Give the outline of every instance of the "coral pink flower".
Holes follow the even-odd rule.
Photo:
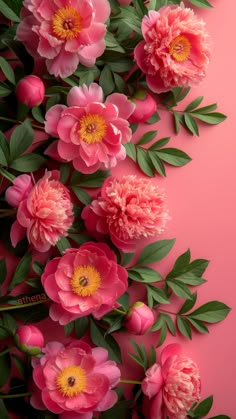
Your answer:
[[[35,355],[40,354],[44,345],[44,337],[42,333],[36,326],[28,324],[29,325],[23,325],[18,328],[16,332],[15,338],[17,347],[23,352],[28,354]]]
[[[99,243],[87,242],[78,249],[71,248],[61,257],[54,258],[48,263],[42,276],[42,283],[46,293],[54,302],[50,308],[50,317],[56,321],[63,325],[75,319],[89,314],[93,314],[95,318],[100,318],[105,314],[112,310],[116,303],[116,299],[120,297],[126,290],[128,286],[127,278],[128,276],[127,271],[121,266],[116,263],[116,256],[105,243]]]
[[[59,171],[52,171],[45,174],[31,189],[31,184],[26,190],[27,182],[23,184],[23,175],[19,176],[22,180],[22,196],[18,199],[21,193],[16,190],[16,186],[19,186],[20,182],[16,180],[12,188],[7,195],[12,202],[18,203],[17,219],[13,224],[11,230],[11,240],[14,247],[27,233],[28,242],[33,244],[35,249],[41,252],[46,252],[53,244],[53,247],[61,236],[67,236],[67,231],[72,224],[74,218],[72,209],[73,207],[68,190],[59,180]]]
[[[149,11],[149,14],[143,18],[142,25],[142,31],[144,39],[135,47],[134,54],[135,59],[138,65],[146,75],[146,80],[149,87],[153,92],[159,93],[167,91],[176,86],[190,86],[199,83],[205,76],[210,55],[209,48],[208,35],[205,29],[205,22],[197,17],[192,9],[184,7],[183,2],[180,6],[174,5],[165,6],[156,11]]]
[[[130,175],[124,176],[119,180],[112,177],[107,178],[102,187],[101,192],[97,199],[93,200],[90,205],[84,208],[82,212],[82,217],[85,221],[86,228],[91,233],[95,232],[103,234],[109,234],[112,241],[118,248],[125,252],[130,252],[134,250],[136,241],[142,238],[152,236],[157,233],[161,233],[168,218],[165,202],[165,195],[162,189],[155,185],[148,179]]]
[[[154,320],[154,315],[152,311],[147,305],[142,302],[135,302],[129,309],[125,317],[125,324],[124,322],[125,327],[128,332],[133,334],[142,335],[146,333],[149,328],[153,326]]]
[[[163,419],[167,416],[171,419],[186,419],[187,413],[193,403],[198,401],[200,397],[200,389],[201,387],[199,371],[198,367],[194,361],[188,357],[182,355],[182,351],[180,345],[176,344],[170,344],[162,351],[160,364],[156,363],[146,371],[146,377],[142,383],[142,391],[151,400],[149,403],[149,419]]]
[[[108,18],[110,14],[110,6],[108,0],[65,0],[51,0],[50,2],[43,0],[23,0],[22,20],[17,29],[17,37],[25,46],[31,55],[35,57],[45,57],[47,68],[50,74],[64,78],[70,76],[76,69],[80,62],[85,66],[90,67],[94,65],[97,57],[101,56],[105,49],[104,37],[106,32],[106,27],[104,23]]]
[[[83,173],[92,173],[99,169],[109,169],[115,166],[119,160],[123,160],[126,156],[126,151],[122,144],[131,140],[132,134],[127,119],[134,110],[135,105],[129,101],[125,95],[117,93],[111,94],[103,104],[103,91],[96,83],[92,83],[88,88],[85,84],[81,87],[74,87],[70,90],[67,100],[69,106],[68,108],[62,105],[56,105],[50,108],[46,115],[46,119],[45,128],[46,132],[55,137],[59,137],[57,148],[59,156],[66,161],[72,161],[74,168]]]
[[[117,402],[117,394],[111,389],[117,385],[120,379],[120,371],[115,362],[108,360],[108,351],[100,347],[92,348],[87,344],[79,340],[73,340],[65,346],[59,342],[49,342],[43,350],[44,354],[41,358],[34,358],[32,362],[33,366],[33,380],[37,387],[31,398],[31,403],[35,408],[40,410],[47,409],[51,412],[58,414],[61,419],[92,419],[94,411],[104,411],[112,407]]]

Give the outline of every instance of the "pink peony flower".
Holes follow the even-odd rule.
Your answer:
[[[97,199],[93,200],[90,205],[84,208],[81,215],[84,220],[87,230],[91,233],[109,234],[111,239],[115,246],[125,252],[132,252],[135,248],[136,241],[142,238],[152,236],[157,233],[161,233],[168,218],[165,202],[165,196],[163,190],[156,186],[148,179],[130,175],[124,176],[119,180],[112,177],[107,178],[102,187],[101,192]]]
[[[28,177],[23,179],[23,175],[19,176],[12,187],[9,187],[10,191],[6,193],[9,201],[13,203],[18,204],[17,219],[13,224],[11,230],[11,240],[14,247],[19,241],[27,234],[28,241],[33,245],[35,249],[41,252],[46,252],[52,245],[54,246],[61,236],[66,236],[68,228],[72,225],[74,217],[72,209],[73,207],[68,190],[59,180],[59,172],[55,170],[47,173],[31,188]]]
[[[151,96],[149,92],[143,89],[138,89],[140,90],[137,90],[134,96],[129,99],[136,105],[134,111],[129,118],[129,122],[132,123],[140,123],[145,122],[156,112],[157,106],[155,99]]]
[[[129,309],[125,317],[125,323],[124,323],[126,330],[130,333],[138,335],[142,335],[146,333],[149,328],[153,326],[154,320],[154,315],[152,311],[147,305],[142,302],[135,302]]]
[[[156,363],[149,368],[146,372],[146,377],[142,383],[142,391],[151,400],[149,403],[149,419],[164,419],[168,415],[169,419],[186,419],[187,413],[193,403],[198,401],[200,397],[200,390],[201,386],[198,366],[196,364],[193,360],[183,355],[180,345],[176,344],[170,344],[162,351],[160,364]]]
[[[174,5],[165,6],[156,11],[150,10],[148,16],[143,17],[142,26],[142,31],[144,39],[135,47],[134,56],[137,63],[140,68],[146,75],[146,80],[149,87],[153,92],[159,93],[167,91],[176,86],[189,86],[197,84],[205,77],[210,55],[209,48],[208,35],[205,29],[205,22],[197,17],[192,9],[184,7],[183,2],[180,6]]]
[[[36,355],[40,354],[44,345],[44,337],[42,333],[36,326],[32,325],[22,325],[17,329],[15,337],[16,344],[19,349],[23,352],[32,355]]]
[[[46,293],[52,299],[53,303],[50,308],[50,316],[54,321],[58,321],[63,325],[77,318],[91,314],[98,319],[112,310],[116,303],[116,299],[120,297],[126,290],[128,286],[127,278],[128,276],[127,271],[121,266],[116,263],[116,256],[105,243],[99,243],[87,242],[78,249],[69,248],[63,256],[52,259],[46,266],[45,270],[42,276],[42,283]]]
[[[43,81],[38,77],[34,75],[28,75],[19,81],[16,87],[16,96],[18,101],[23,104],[31,108],[32,107],[37,106],[41,104],[44,98],[45,93],[45,89]]]
[[[55,137],[60,137],[57,146],[57,150],[60,157],[65,161],[72,161],[74,168],[83,173],[92,173],[99,169],[109,169],[115,166],[119,160],[125,159],[126,153],[124,146],[122,144],[131,140],[132,134],[127,119],[134,110],[135,105],[129,101],[125,95],[117,93],[112,94],[106,98],[105,104],[103,101],[103,91],[96,83],[92,83],[88,88],[85,84],[81,87],[74,87],[70,90],[67,100],[69,106],[68,108],[63,105],[56,105],[50,108],[45,117],[46,118],[45,127],[46,132]]]
[[[106,32],[106,27],[104,23],[109,17],[110,13],[110,6],[108,0],[65,0],[51,0],[50,2],[43,0],[23,0],[22,20],[17,29],[17,37],[23,43],[30,54],[35,57],[45,57],[47,68],[50,74],[64,78],[70,76],[76,69],[79,63],[87,67],[91,67],[95,64],[96,58],[102,55],[105,49],[105,44],[104,39]]]
[[[26,174],[22,174],[15,178],[14,182],[13,180],[13,185],[7,188],[5,195],[6,200],[8,204],[14,207],[18,207],[21,201],[25,199],[33,188],[32,177]]]
[[[59,342],[49,342],[43,350],[44,354],[41,358],[34,358],[32,362],[33,368],[33,380],[37,387],[31,398],[31,403],[35,408],[40,410],[47,409],[55,414],[59,414],[60,419],[92,419],[94,411],[104,411],[112,407],[117,402],[117,394],[111,389],[118,384],[120,377],[120,371],[115,362],[108,360],[108,353],[106,349],[100,347],[92,348],[86,343],[79,340],[73,340],[65,346]]]

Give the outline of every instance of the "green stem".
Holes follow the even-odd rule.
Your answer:
[[[45,300],[40,300],[32,303],[22,304],[14,305],[10,306],[0,307],[0,312],[2,311],[4,311],[2,312],[11,310],[22,309],[27,307],[31,307],[48,302],[51,300],[49,299],[43,299]]]
[[[20,121],[10,118],[8,118],[0,116],[0,120],[1,120],[14,123],[15,124],[22,124],[23,122],[24,121]],[[32,127],[44,131],[44,127],[33,124],[31,124]]]
[[[121,378],[120,383],[129,384],[142,384],[142,382],[140,381],[134,380],[130,380],[122,379]]]
[[[177,313],[162,309],[158,309],[158,312],[162,313],[161,312],[173,315],[177,316],[179,314]]]
[[[8,348],[1,352],[0,355],[1,356],[2,356],[9,352],[13,349],[15,349],[15,346]]]
[[[126,311],[121,310],[117,309],[113,309],[112,311],[119,314],[125,315],[126,313]]]
[[[23,397],[30,396],[33,394],[30,392],[25,392],[27,393],[14,394],[10,395],[12,394],[8,395],[1,395],[0,393],[0,399],[5,399],[18,398]]]
[[[13,182],[15,178],[15,176],[6,170],[2,167],[0,167],[0,174],[11,182]]]

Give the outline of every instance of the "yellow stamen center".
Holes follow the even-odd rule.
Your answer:
[[[79,266],[75,269],[70,282],[72,290],[74,293],[82,297],[85,297],[93,295],[101,285],[101,277],[99,272],[92,266],[88,265],[83,265],[85,266]]]
[[[79,33],[82,29],[82,21],[80,13],[74,8],[69,6],[67,6],[57,10],[52,19],[52,28],[55,36],[63,40],[70,40],[75,38]]]
[[[85,391],[87,382],[86,375],[86,373],[84,369],[78,366],[68,366],[70,367],[66,367],[57,375],[56,379],[56,383],[58,391],[65,397],[73,397],[84,391]]]
[[[188,37],[186,37],[182,35],[175,38],[171,43],[169,49],[170,54],[176,61],[181,62],[186,60],[189,56],[191,48],[191,44],[187,38]]]
[[[80,120],[80,126],[78,131],[80,136],[81,140],[89,144],[92,144],[101,142],[104,137],[107,128],[105,119],[101,115],[95,114],[88,114],[83,116]]]

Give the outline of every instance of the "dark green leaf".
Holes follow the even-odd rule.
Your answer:
[[[154,347],[152,346],[151,345],[149,356],[149,367],[151,367],[156,361],[156,352]]]
[[[145,122],[148,124],[153,124],[158,122],[159,120],[160,122],[160,117],[158,113],[156,112]]]
[[[178,276],[176,276],[176,279],[181,282],[185,284],[193,286],[197,286],[202,284],[206,282],[206,280],[193,274],[192,272],[186,272]]]
[[[81,188],[76,187],[72,187],[72,189],[75,194],[79,200],[79,201],[85,205],[87,205],[91,203],[92,199],[90,195],[89,195],[87,191]]]
[[[161,315],[167,326],[171,334],[174,336],[176,335],[176,330],[175,325],[173,321],[171,316],[164,313],[159,314]]]
[[[0,12],[6,17],[10,20],[14,22],[20,22],[20,18],[16,14],[4,1],[5,0],[0,0]]]
[[[183,115],[175,111],[173,111],[174,120],[175,124],[175,131],[177,135],[180,131],[180,124],[181,124],[183,119]]]
[[[206,327],[204,323],[198,320],[191,319],[189,316],[188,319],[191,324],[198,332],[203,334],[204,333],[209,333],[209,331],[207,327]]]
[[[14,335],[17,328],[17,323],[13,317],[7,313],[3,313],[2,318],[2,324],[5,329],[10,331],[12,335]]]
[[[76,337],[79,339],[85,334],[88,329],[88,317],[86,316],[87,317],[82,317],[77,319],[74,321]]]
[[[43,124],[44,124],[45,120],[44,116],[40,107],[41,106],[36,106],[32,108],[31,113],[32,111],[32,116],[33,116],[35,120]]]
[[[115,86],[113,77],[112,72],[109,66],[107,65],[106,64],[100,74],[99,83],[103,90],[105,96],[109,95],[110,94],[114,91]]]
[[[203,114],[215,111],[217,109],[217,105],[215,102],[214,104],[208,105],[194,110],[194,114],[199,113],[199,114]]]
[[[157,345],[157,347],[160,347],[164,342],[167,336],[167,328],[166,323],[163,323],[159,337]]]
[[[198,97],[194,100],[185,108],[184,112],[189,112],[193,110],[198,107],[201,103],[203,99],[203,96],[200,96]]]
[[[158,150],[166,145],[170,141],[170,137],[165,137],[163,138],[162,138],[158,140],[151,145],[148,150],[150,151],[154,150]]]
[[[129,309],[130,303],[130,297],[128,292],[125,292],[122,296],[117,299],[117,301],[120,305],[121,303],[122,308],[126,311]]]
[[[66,250],[67,249],[71,247],[69,240],[65,237],[61,236],[59,240],[57,241],[56,246],[58,249],[61,255],[63,255]]]
[[[108,350],[109,356],[109,358],[117,362],[117,363],[121,363],[121,355],[119,346],[115,340],[111,335],[108,335],[105,340],[104,335],[105,331],[98,327],[92,319],[90,319],[90,333],[92,342],[97,346],[100,346]]]
[[[207,268],[209,264],[209,261],[204,259],[197,259],[192,262],[191,263],[189,267],[190,268],[189,270],[197,276],[201,277],[203,273],[204,273]]]
[[[117,418],[128,419],[128,417],[130,401],[124,400],[120,401],[118,401],[113,407],[105,411],[101,414],[100,419],[112,419]]]
[[[193,319],[203,321],[209,323],[215,323],[221,321],[227,316],[231,309],[225,304],[221,302],[217,301],[211,301],[199,307],[199,308],[192,312],[187,315],[189,317]]]
[[[7,140],[4,134],[0,131],[0,164],[4,166],[8,166],[9,154],[9,145]]]
[[[177,318],[177,325],[178,329],[182,335],[188,338],[188,339],[192,339],[192,333],[191,328],[188,321],[184,318],[178,315]]]
[[[226,115],[223,114],[218,112],[213,112],[204,114],[200,114],[193,111],[191,114],[192,115],[196,118],[208,124],[218,124],[222,122],[227,118]]]
[[[118,92],[121,93],[125,93],[126,87],[126,85],[124,79],[119,75],[115,73],[113,73],[114,81]]]
[[[12,354],[11,356],[16,366],[16,367],[20,373],[23,378],[27,379],[27,366],[23,359],[19,356],[15,354]]]
[[[137,161],[140,168],[146,175],[150,177],[154,177],[155,172],[154,171],[152,163],[152,161],[149,156],[146,150],[142,149],[144,148],[137,147]]]
[[[15,84],[15,79],[14,70],[13,72],[12,68],[6,59],[0,56],[0,68],[4,74],[7,79],[13,84]]]
[[[157,133],[157,131],[150,131],[146,133],[145,133],[137,143],[137,145],[142,145],[146,144],[150,142],[156,137]]]
[[[10,354],[8,353],[6,353],[3,355],[0,354],[0,372],[1,370],[0,379],[0,387],[2,387],[7,381],[10,375],[11,369],[11,361]]]
[[[229,417],[230,416],[224,415],[218,415],[216,416],[208,418],[211,419],[233,419]]]
[[[172,89],[172,93],[174,94],[175,99],[177,103],[181,101],[187,96],[190,91],[191,88],[190,87],[186,88],[180,87],[176,87]]]
[[[122,261],[122,266],[126,266],[130,263],[134,256],[134,253],[122,253],[121,259]]]
[[[198,126],[195,120],[190,114],[184,113],[184,119],[187,129],[194,135],[199,136],[199,133]]]
[[[10,138],[10,156],[11,160],[14,160],[29,148],[29,147],[32,143],[34,138],[34,132],[28,119],[26,119],[23,123],[15,128]]]
[[[140,282],[147,283],[151,283],[160,281],[163,279],[159,272],[153,269],[148,267],[139,266],[135,266],[129,269],[128,268],[129,277],[134,280]]]
[[[162,161],[158,156],[156,151],[148,151],[148,154],[155,169],[157,173],[164,177],[166,176],[165,168]]]
[[[3,401],[4,400],[0,400],[0,415],[1,419],[9,419],[8,411],[7,410]]]
[[[174,278],[179,275],[186,271],[187,268],[189,264],[191,255],[189,248],[187,251],[179,256],[176,261],[173,268],[166,277],[167,279],[172,278]]]
[[[136,150],[135,145],[131,142],[127,142],[129,143],[124,144],[124,146],[126,150],[126,152],[129,158],[130,157],[135,163],[136,161]]]
[[[194,417],[202,417],[206,416],[209,412],[213,404],[213,396],[209,396],[209,397],[200,402],[196,408],[194,410]]]
[[[16,268],[12,279],[9,285],[8,290],[9,294],[12,291],[15,286],[23,282],[26,278],[29,272],[31,264],[32,257],[31,253],[26,253],[22,259],[20,261]]]
[[[110,176],[110,172],[108,171],[96,171],[95,173],[87,175],[82,175],[78,172],[74,172],[74,173],[79,175],[79,178],[77,175],[77,181],[75,176],[72,176],[71,183],[74,187],[74,185],[82,187],[90,188],[94,188],[101,187],[104,182],[106,178]]]
[[[72,332],[74,329],[74,321],[72,321],[70,322],[65,325],[64,326],[64,332],[66,336],[69,336]]]
[[[185,165],[192,160],[186,153],[181,150],[174,148],[165,148],[161,150],[156,152],[159,158],[169,164],[178,167],[180,167]]]
[[[192,298],[192,295],[189,289],[185,284],[180,281],[176,279],[174,280],[168,280],[166,281],[167,285],[171,288],[175,295],[181,298],[190,299]]]
[[[195,304],[196,302],[197,296],[197,292],[196,292],[192,294],[192,299],[187,299],[180,309],[178,313],[178,314],[182,314],[187,312],[191,310]]]
[[[157,262],[164,258],[170,251],[175,243],[175,239],[171,239],[167,240],[160,240],[150,244],[145,247],[141,253],[141,254],[137,262],[137,264],[149,264]]]
[[[203,8],[212,8],[213,6],[206,0],[189,0],[189,2],[196,6]]]
[[[117,315],[113,322],[111,326],[107,329],[104,335],[105,338],[107,335],[112,333],[120,329],[121,329],[123,323],[124,315],[119,315],[118,317]]]
[[[170,303],[168,298],[164,291],[161,289],[160,288],[149,285],[146,285],[147,291],[148,304],[151,309],[156,303],[161,304],[168,304]]]
[[[6,97],[10,95],[12,91],[2,83],[0,83],[0,97]]]

